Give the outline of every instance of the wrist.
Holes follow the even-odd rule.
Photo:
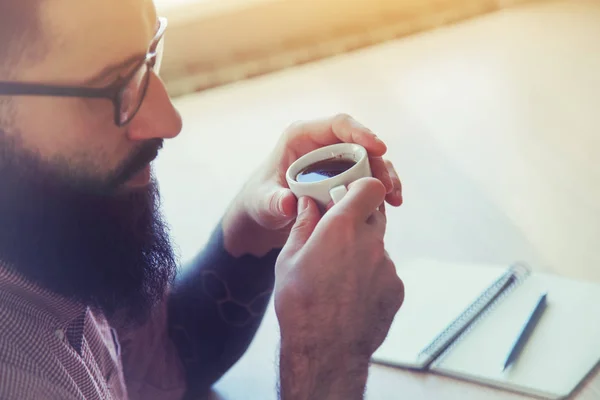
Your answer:
[[[333,400],[342,399],[346,400],[363,399],[368,373],[370,357],[356,354],[338,345],[320,347],[300,345],[296,342],[291,344],[282,338],[280,357],[280,373],[282,400],[295,400],[322,399]]]

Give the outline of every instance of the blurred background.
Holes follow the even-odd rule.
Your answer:
[[[165,209],[184,260],[194,255],[201,247],[230,202],[253,171],[265,159],[286,127],[296,120],[318,118],[344,112],[354,116],[388,142],[388,156],[396,165],[404,182],[405,206],[391,212],[388,228],[388,246],[398,264],[413,257],[431,257],[443,260],[506,264],[520,259],[538,268],[578,278],[600,280],[600,169],[597,154],[600,144],[600,1],[584,0],[157,0],[159,12],[170,19],[162,75],[185,122],[179,139],[169,142],[155,169],[163,188]]]
[[[349,51],[425,30],[435,28],[533,0],[156,0],[159,11],[170,19],[169,38],[170,51],[164,65],[163,77],[169,84],[171,92],[176,95],[215,86]]]
[[[394,162],[402,178],[405,204],[399,209],[388,211],[386,247],[398,267],[416,258],[431,258],[441,261],[505,265],[517,261],[527,262],[533,269],[600,283],[600,162],[600,1],[592,0],[157,0],[160,13],[170,18],[162,76],[185,122],[182,135],[168,142],[156,164],[165,213],[184,262],[198,252],[234,197],[271,151],[285,128],[294,121],[348,113],[369,127],[388,144],[387,157]],[[246,357],[217,385],[218,399],[275,398],[277,324],[271,312]],[[367,399],[396,399],[400,386],[406,399],[522,399],[474,385],[459,385],[450,380],[395,373],[379,368],[370,378]],[[599,379],[585,388],[589,399],[598,399]]]

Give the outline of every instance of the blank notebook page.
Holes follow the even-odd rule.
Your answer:
[[[534,273],[526,279],[479,321],[445,354],[432,365],[432,370],[464,378],[551,398],[565,397],[595,365],[600,358],[600,290],[596,284],[574,281],[549,275]],[[543,291],[548,293],[547,306],[521,355],[513,366],[502,372],[503,363],[523,325]]]
[[[398,274],[405,284],[405,300],[395,318],[389,333],[383,344],[373,355],[373,361],[394,365],[415,368],[423,367],[418,359],[419,353],[452,323],[484,291],[503,275],[509,267],[496,267],[442,263],[426,260],[419,260],[397,269]]]

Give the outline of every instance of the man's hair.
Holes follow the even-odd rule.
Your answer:
[[[41,2],[47,0],[0,0],[0,80],[7,75],[11,75],[11,72],[16,65],[22,62],[30,62],[40,58],[43,54],[43,47],[40,43],[42,39],[42,30],[39,13]]]

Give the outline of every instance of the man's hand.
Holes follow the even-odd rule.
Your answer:
[[[297,199],[288,187],[285,177],[286,171],[292,163],[302,156],[320,147],[343,142],[362,144],[369,154],[371,167],[374,177],[381,181],[385,188],[385,199],[391,206],[400,206],[402,202],[402,190],[400,181],[392,164],[382,158],[387,150],[386,145],[369,130],[350,117],[342,114],[328,119],[310,122],[294,123],[282,136],[271,155],[248,182],[223,219],[223,226],[225,234],[225,246],[233,255],[238,256],[248,253],[260,256],[275,248],[281,248],[287,240],[292,224],[297,215]]]
[[[283,400],[326,399],[362,399],[371,355],[381,344],[386,336],[392,321],[404,298],[404,288],[384,248],[384,235],[386,227],[386,217],[380,210],[386,196],[386,189],[378,179],[364,178],[350,185],[347,195],[322,218],[316,204],[307,198],[302,198],[299,203],[300,213],[276,264],[275,307],[281,330],[281,392]]]

